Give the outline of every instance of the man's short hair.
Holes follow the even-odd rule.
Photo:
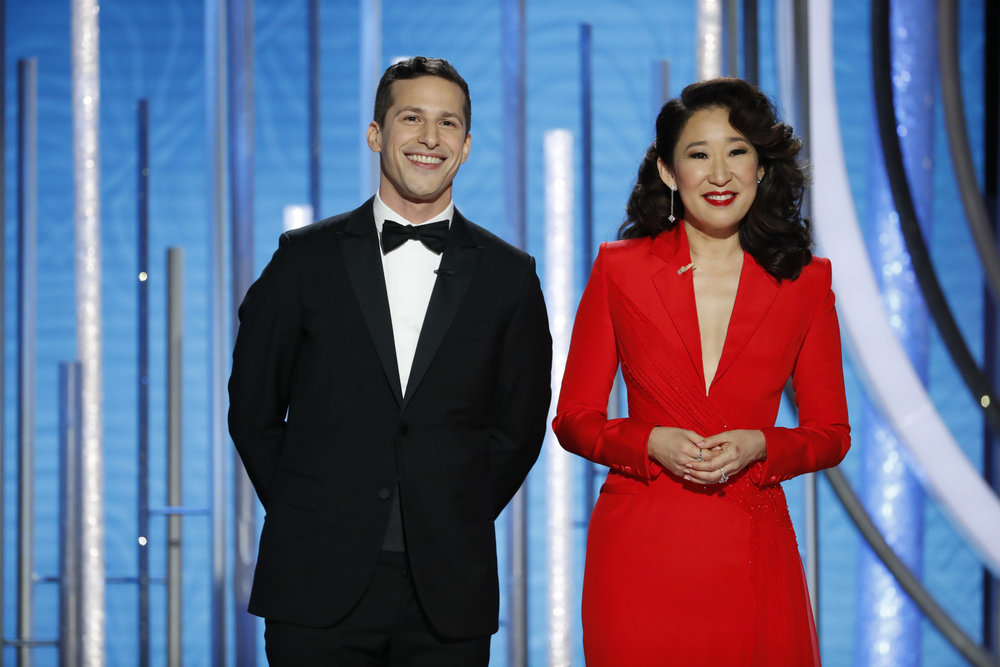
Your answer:
[[[417,56],[396,63],[387,68],[380,81],[376,93],[374,107],[374,120],[380,127],[384,125],[386,115],[393,102],[391,88],[391,84],[398,80],[414,79],[424,76],[435,76],[454,83],[460,87],[465,96],[464,111],[465,128],[468,134],[471,127],[471,102],[468,85],[453,66],[445,59]]]

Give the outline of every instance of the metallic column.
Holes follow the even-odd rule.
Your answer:
[[[17,158],[19,182],[17,199],[18,233],[17,275],[18,279],[17,310],[18,354],[17,376],[18,380],[17,410],[18,414],[18,545],[17,572],[18,664],[22,667],[31,667],[34,603],[34,475],[36,367],[37,275],[37,61],[32,59],[18,61],[18,143]]]
[[[670,64],[668,60],[653,61],[652,67],[653,89],[652,102],[653,106],[652,110],[651,121],[654,121],[658,115],[662,107],[670,98]],[[651,122],[651,130],[655,130]]]
[[[229,126],[230,220],[232,255],[232,322],[234,339],[238,328],[237,309],[254,278],[253,226],[254,222],[253,198],[254,184],[254,133],[253,0],[227,0],[228,38]],[[254,556],[256,541],[256,496],[242,463],[234,453],[233,459],[234,525],[235,552],[234,556],[233,591],[235,608],[236,662],[242,666],[252,667],[256,664],[257,622],[247,611],[254,567]]]
[[[775,65],[777,69],[780,107],[783,117],[794,126],[801,136],[806,136],[798,125],[803,115],[798,107],[800,101],[797,84],[799,80],[798,72],[799,68],[796,63],[797,45],[795,26],[795,0],[774,0],[774,35]]]
[[[168,455],[167,488],[167,503],[170,508],[180,508],[182,504],[182,372],[183,350],[183,249],[171,247],[167,251],[167,363],[168,374],[167,393],[167,451]],[[182,659],[182,518],[181,514],[172,513],[167,516],[167,664],[180,666]]]
[[[137,111],[137,219],[138,229],[137,240],[138,270],[137,275],[138,319],[138,387],[138,534],[137,538],[138,554],[139,661],[140,667],[148,667],[150,660],[149,628],[150,624],[149,595],[149,467],[148,459],[149,441],[149,270],[148,238],[148,179],[149,175],[148,132],[148,100],[139,100]]]
[[[81,489],[80,462],[82,431],[80,402],[82,390],[81,376],[82,368],[80,362],[62,362],[59,368],[60,386],[59,414],[60,458],[60,586],[59,664],[73,667],[79,664],[81,656],[80,629],[81,618],[79,584],[82,576],[80,542],[81,520]]]
[[[744,69],[743,78],[752,83],[757,84],[759,80],[759,38],[758,34],[759,28],[758,0],[744,0],[743,6],[744,18],[744,40],[743,45]]]
[[[0,293],[3,297],[0,304],[0,553],[4,553],[5,519],[5,467],[4,463],[6,448],[5,390],[6,366],[6,221],[6,157],[0,160]],[[6,156],[6,0],[0,0],[0,156]],[[5,595],[3,563],[0,563],[0,662],[3,662],[5,630],[3,615]]]
[[[798,135],[806,138],[800,158],[808,163],[811,144],[814,139],[811,135],[809,102],[810,94],[808,35],[808,3],[804,0],[778,0],[775,9],[775,31],[780,100],[785,120],[794,126]],[[818,487],[816,474],[803,475],[805,567],[809,593],[816,626],[820,629],[819,538],[819,524]],[[811,197],[807,190],[802,206],[804,217],[811,219]]]
[[[210,323],[210,374],[211,512],[212,546],[211,555],[211,665],[226,665],[226,549],[227,463],[232,451],[226,425],[226,381],[228,374],[230,315],[226,287],[226,182],[227,126],[226,5],[224,0],[204,0],[205,49],[206,153],[208,168],[208,236],[210,289],[208,319]]]
[[[288,231],[308,225],[314,221],[314,209],[308,205],[297,205],[291,204],[285,206],[283,210],[283,230]]]
[[[991,40],[992,46],[984,54],[984,104],[983,127],[985,153],[984,160],[984,196],[988,217],[988,224],[995,241],[1000,230],[1000,139],[1000,48],[1000,40]],[[983,578],[983,634],[985,646],[995,653],[1000,653],[1000,579],[984,569]],[[988,293],[984,298],[984,351],[985,363],[995,384],[1000,382],[1000,303],[994,304]],[[1000,494],[1000,439],[994,438],[989,427],[984,427],[982,464],[985,479],[995,493]],[[992,26],[1000,23],[1000,3],[984,3],[983,26]],[[939,5],[939,12],[946,7],[946,2]],[[1000,253],[1000,244],[993,247]],[[945,48],[943,39],[940,48]]]
[[[794,93],[790,96],[794,98],[795,126],[800,136],[811,137],[810,88],[810,55],[808,47],[809,10],[808,0],[794,0],[792,23],[794,37],[793,41],[794,65],[793,69]],[[820,627],[820,551],[818,481],[817,474],[804,475],[804,509],[806,557],[805,568],[814,618],[818,632]],[[812,220],[812,199],[808,190],[804,196],[802,208],[804,216]],[[800,158],[810,164],[810,141],[805,141]]]
[[[580,42],[579,47],[580,69],[581,123],[581,233],[579,243],[582,248],[580,264],[582,276],[588,276],[594,260],[593,253],[593,107],[592,24],[582,23],[580,27]],[[596,502],[597,476],[603,474],[604,467],[593,464],[583,465],[583,497],[586,504],[582,523],[585,527],[589,522],[590,512]],[[616,390],[609,398],[609,404],[614,402],[617,407],[618,394]]]
[[[381,37],[382,9],[382,0],[368,0],[360,4],[360,38],[359,71],[360,128],[366,128],[373,119],[373,106],[377,85],[382,73],[382,42]],[[367,145],[364,132],[361,133],[359,166],[360,172],[360,198],[365,201],[377,190],[379,181],[379,168],[378,155],[372,152]]]
[[[907,3],[895,3],[891,11],[894,97],[896,101],[899,137],[920,220],[930,221],[933,205],[932,159],[934,152],[934,91],[936,72],[936,3],[932,0],[913,0]],[[869,248],[882,291],[884,307],[892,327],[923,382],[927,382],[929,347],[928,317],[910,263],[889,188],[879,141],[871,142],[869,185]],[[922,565],[924,497],[918,482],[903,461],[901,446],[892,430],[886,426],[870,403],[864,417],[862,441],[866,443],[861,493],[869,511],[888,542],[913,573],[919,574]],[[883,665],[920,665],[921,613],[869,549],[863,549],[860,555],[858,587],[858,619],[854,658],[858,664]]]
[[[545,287],[553,345],[552,384],[554,394],[548,421],[552,419],[567,358],[576,300],[573,276],[573,209],[574,189],[573,166],[573,135],[567,130],[546,131],[544,142],[545,176]],[[572,456],[558,445],[551,431],[547,431],[546,458],[548,537],[548,664],[553,667],[567,667],[571,664],[573,655],[571,626],[578,607],[572,600],[573,521],[572,510],[573,499]]]
[[[84,577],[81,584],[83,663],[91,667],[103,665],[105,661],[105,570],[104,547],[102,415],[101,278],[99,120],[100,97],[99,74],[99,9],[98,0],[71,0],[71,22],[73,141],[75,188],[76,296],[77,314],[77,356],[82,365],[82,416],[83,438],[82,465],[83,520],[81,535]]]
[[[740,19],[740,0],[726,0],[724,8],[725,36],[725,45],[726,75],[735,77],[740,75],[739,67]]]
[[[593,135],[592,127],[593,123],[592,98],[593,94],[592,53],[592,25],[584,23],[580,27],[580,44],[579,49],[580,69],[581,109],[581,181],[582,191],[581,234],[579,242],[583,246],[582,265],[586,274],[593,262]]]
[[[308,137],[310,161],[309,175],[310,203],[315,216],[319,216],[321,197],[321,155],[322,151],[321,132],[321,21],[319,0],[308,0],[307,34],[308,54],[308,74],[309,78],[308,93],[309,100],[308,109]]]
[[[698,0],[697,9],[697,76],[699,80],[704,80],[718,77],[722,75],[723,44],[723,9],[722,0]]]
[[[525,0],[503,0],[501,4],[503,112],[503,145],[505,149],[503,179],[506,236],[515,246],[527,248],[526,201],[526,131]],[[527,626],[528,604],[527,567],[527,484],[523,484],[506,510],[509,516],[508,635],[508,664],[514,667],[527,666]]]

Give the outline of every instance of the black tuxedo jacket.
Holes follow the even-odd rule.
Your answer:
[[[472,637],[496,632],[498,620],[498,588],[494,521],[519,487],[540,452],[550,398],[551,337],[533,258],[463,218],[456,210],[415,353],[406,395],[402,395],[371,199],[357,210],[281,235],[279,248],[243,301],[230,381],[229,430],[265,511],[249,611],[268,618],[321,628],[337,621],[359,600],[371,576],[383,541],[394,489],[398,486],[408,557],[419,598],[435,629],[449,637]]]

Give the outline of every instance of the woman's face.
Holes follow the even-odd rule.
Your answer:
[[[758,181],[765,173],[759,164],[757,152],[752,143],[730,125],[728,108],[715,107],[699,110],[692,115],[682,130],[674,150],[674,170],[659,160],[658,165],[661,180],[670,187],[675,187],[684,205],[686,222],[706,234],[716,237],[725,237],[735,233],[756,196]]]

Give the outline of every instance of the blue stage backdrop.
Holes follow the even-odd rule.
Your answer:
[[[136,105],[141,97],[150,104],[150,296],[151,506],[166,503],[166,248],[184,247],[184,505],[204,507],[211,501],[209,466],[209,162],[205,122],[204,9],[198,0],[107,0],[101,3],[101,137],[103,229],[106,547],[107,577],[107,665],[134,665],[138,655],[138,587],[125,579],[137,576],[137,341]],[[696,3],[685,0],[614,0],[568,3],[561,0],[530,0],[526,13],[527,109],[527,250],[542,262],[545,241],[542,136],[552,128],[580,132],[579,24],[592,23],[594,244],[614,238],[639,161],[654,134],[653,62],[668,60],[672,95],[695,78]],[[2,547],[5,636],[15,635],[16,531],[15,263],[17,59],[37,57],[39,102],[39,214],[36,570],[40,579],[56,575],[58,566],[57,363],[75,358],[69,8],[64,0],[10,0],[7,5],[7,110],[6,311],[5,531]],[[498,0],[382,1],[381,70],[396,58],[422,54],[448,58],[469,81],[473,105],[471,156],[458,177],[454,198],[461,211],[502,236],[514,237],[504,224],[501,53],[501,4]],[[307,3],[303,0],[257,0],[255,10],[256,181],[255,186],[255,276],[276,247],[285,205],[309,203],[309,157],[307,141]],[[371,100],[358,98],[361,0],[322,0],[322,218],[360,204],[359,145]],[[842,0],[835,7],[836,72],[845,150],[858,217],[866,219],[872,114],[868,1]],[[933,260],[967,339],[981,355],[981,277],[954,183],[938,103],[933,156]],[[858,598],[856,585],[860,540],[826,483],[820,482],[820,640],[825,665],[853,665]],[[970,635],[981,640],[982,572],[979,562],[930,500],[926,500],[923,540],[923,582]],[[184,664],[210,665],[210,524],[205,516],[184,517]],[[546,664],[546,512],[544,455],[529,479],[529,663]],[[981,460],[981,425],[976,408],[933,332],[929,350],[929,390],[938,408],[973,461]],[[982,164],[983,0],[960,2],[962,66],[971,142]],[[763,1],[760,6],[761,85],[777,100],[777,73],[772,49],[777,22],[773,2]],[[58,631],[57,587],[41,580],[36,585],[36,638],[55,639]],[[153,583],[151,629],[153,665],[166,665],[166,596],[163,584]],[[924,665],[961,664],[961,658],[927,625],[918,639]],[[152,518],[151,569],[157,578],[166,574],[165,519]],[[573,603],[578,606],[583,560],[585,504],[578,498]],[[803,482],[785,484],[802,542]],[[491,664],[507,665],[506,598]],[[866,443],[858,438],[842,468],[857,483]],[[852,367],[847,368],[851,411],[860,416],[865,397]],[[35,665],[56,665],[55,648],[37,648]],[[503,567],[507,547],[507,517],[497,527]],[[228,601],[229,661],[233,662],[233,608]],[[577,619],[573,664],[584,664]],[[0,663],[13,664],[14,649],[4,648]],[[577,296],[587,278],[577,270]]]

